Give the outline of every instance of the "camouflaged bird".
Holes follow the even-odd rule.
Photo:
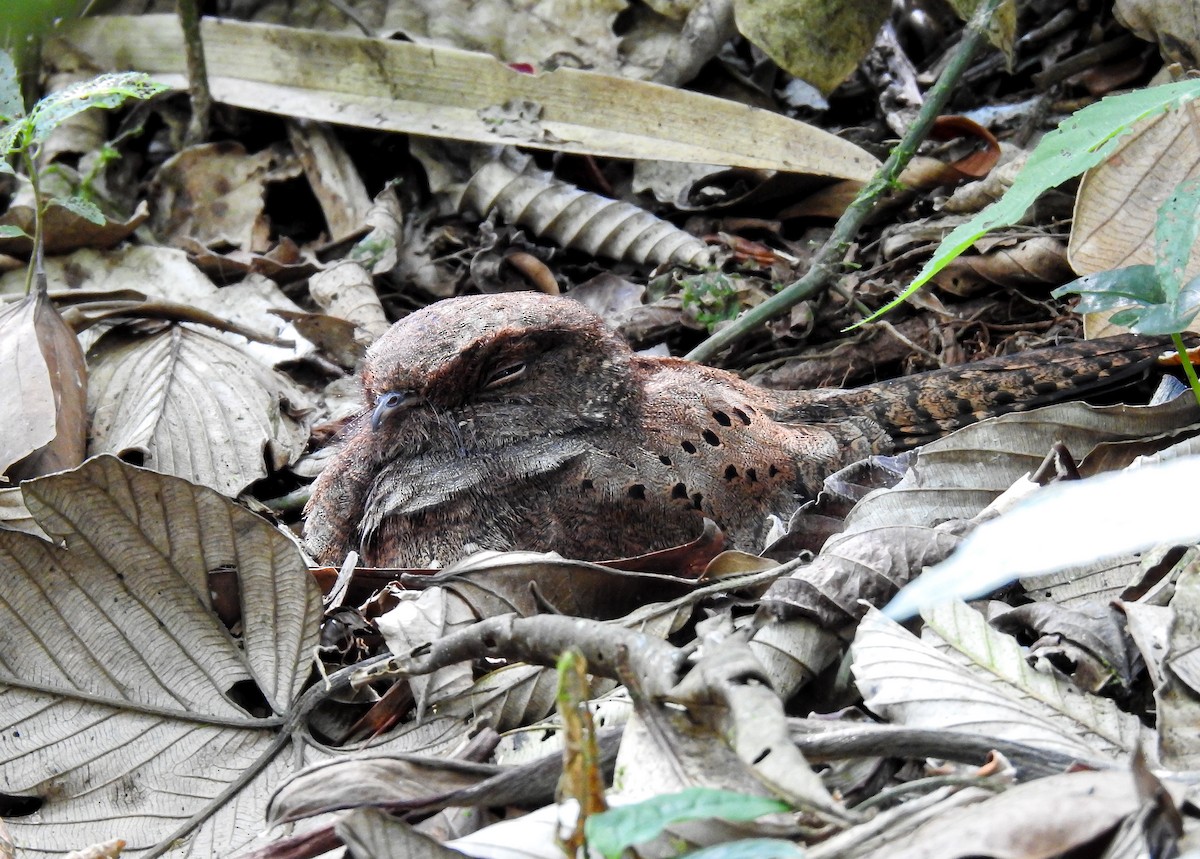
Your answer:
[[[688,542],[709,517],[723,529],[729,546],[758,552],[771,512],[786,516],[818,491],[826,475],[869,454],[911,446],[987,416],[1042,405],[1142,372],[1162,347],[1160,340],[1120,337],[998,358],[848,390],[777,391],[757,387],[727,372],[678,359],[639,356],[595,315],[570,298],[513,293],[442,300],[399,321],[371,348],[362,370],[366,409],[348,425],[341,447],[314,485],[307,512],[306,541],[317,561],[337,565],[354,549],[365,566],[440,567],[480,549],[553,551],[578,559],[604,559],[635,555]]]

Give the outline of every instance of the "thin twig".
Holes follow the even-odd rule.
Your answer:
[[[926,136],[974,55],[986,38],[988,24],[1001,0],[984,0],[966,27],[956,53],[930,91],[912,126],[881,168],[844,212],[828,239],[815,256],[808,272],[768,300],[744,313],[737,321],[711,336],[688,354],[686,358],[696,361],[708,361],[725,347],[823,289],[840,274],[842,256],[877,203],[897,182],[900,174]]]

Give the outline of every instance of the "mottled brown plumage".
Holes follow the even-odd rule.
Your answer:
[[[769,513],[788,514],[817,491],[826,474],[868,454],[911,445],[989,415],[1035,406],[1141,371],[1162,343],[1126,337],[1001,358],[850,390],[783,392],[758,388],[729,373],[678,359],[639,357],[594,315],[572,299],[517,293],[442,300],[400,321],[371,348],[362,372],[367,409],[348,426],[344,443],[314,486],[306,527],[307,544],[318,561],[337,564],[353,549],[367,566],[442,566],[479,549],[553,550],[578,559],[614,558],[677,545],[697,536],[705,516],[719,523],[732,546],[759,550]]]

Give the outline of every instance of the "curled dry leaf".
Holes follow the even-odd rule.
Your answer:
[[[200,144],[183,150],[163,164],[156,174],[151,189],[155,212],[150,226],[166,240],[176,245],[187,238],[206,246],[231,246],[249,251],[263,252],[269,248],[270,225],[264,211],[266,186],[270,183],[293,178],[300,174],[302,168],[294,155],[272,148],[249,155],[239,143]]]
[[[1166,61],[1179,63],[1186,69],[1200,69],[1200,18],[1193,0],[1116,0],[1114,11],[1118,19],[1139,37],[1157,43],[1161,54]]]
[[[47,237],[45,249],[46,253],[61,254],[84,248],[104,249],[113,247],[132,235],[149,217],[149,208],[142,202],[128,218],[106,218],[102,225],[82,216],[77,210],[52,199],[48,204],[44,229]],[[34,231],[33,205],[31,199],[24,205],[11,205],[0,220],[1,224],[21,227],[30,236]],[[32,240],[26,236],[0,237],[0,253],[26,257],[31,253]]]
[[[22,487],[32,516],[60,545],[24,534],[0,532],[0,627],[5,657],[0,679],[8,722],[21,728],[7,733],[0,757],[5,793],[39,798],[42,807],[32,816],[7,820],[27,856],[46,857],[120,834],[132,855],[204,856],[216,845],[232,854],[259,832],[269,792],[296,764],[276,736],[310,671],[310,653],[317,644],[320,595],[292,541],[267,523],[210,490],[127,465],[111,457],[99,457],[77,469],[28,482]],[[237,639],[213,612],[208,575],[219,568],[236,571],[243,631]]]
[[[462,600],[477,617],[490,618],[511,613],[526,617],[535,615],[547,604],[560,614],[582,617],[609,618],[618,617],[647,602],[682,596],[696,586],[694,580],[656,574],[627,572],[592,563],[564,559],[553,553],[488,551],[475,554],[434,575],[404,574],[400,580],[408,587],[442,587]]]
[[[173,326],[148,338],[129,338],[112,331],[92,348],[93,380],[90,404],[93,416],[93,453],[142,454],[146,465],[234,495],[262,477],[296,459],[302,451],[308,435],[304,416],[299,412],[305,399],[288,380],[224,341],[188,327]]]
[[[14,481],[72,467],[83,461],[87,431],[87,370],[80,345],[73,331],[65,324],[43,289],[0,311],[0,381],[5,419],[0,426],[0,475],[8,470],[8,477]]]

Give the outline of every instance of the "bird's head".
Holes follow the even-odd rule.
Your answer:
[[[370,418],[365,430],[377,436],[379,454],[385,458],[403,450],[427,450],[449,440],[465,451],[496,449],[533,437],[559,435],[616,423],[633,393],[629,347],[594,314],[572,299],[533,293],[508,293],[447,299],[415,312],[394,325],[370,348],[361,374]]]

